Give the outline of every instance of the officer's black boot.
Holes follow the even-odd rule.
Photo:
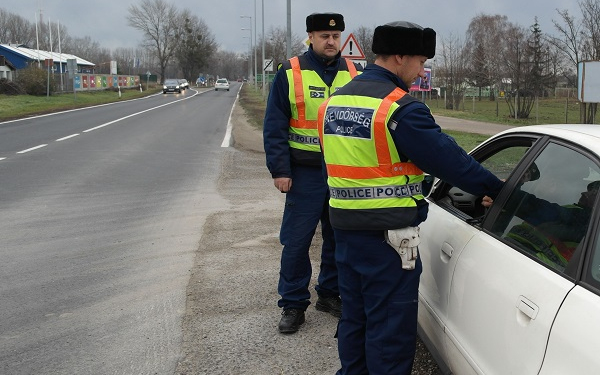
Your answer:
[[[282,333],[294,333],[298,331],[300,325],[305,322],[305,311],[298,309],[285,309],[282,313],[282,317],[279,323],[279,331]]]

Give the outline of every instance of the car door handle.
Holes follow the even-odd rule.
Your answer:
[[[441,248],[441,260],[447,263],[450,259],[452,257],[453,251],[454,251],[452,246],[449,243],[445,242],[444,242]]]
[[[538,313],[539,309],[537,305],[527,298],[521,295],[520,295],[517,302],[517,306],[518,310],[531,319],[535,319]]]

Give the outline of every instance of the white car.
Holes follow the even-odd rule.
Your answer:
[[[214,91],[223,90],[229,91],[230,90],[230,86],[228,80],[224,78],[221,78],[217,79],[214,86]]]
[[[538,125],[510,129],[491,137],[470,153],[506,183],[488,211],[480,204],[482,197],[469,194],[437,179],[428,197],[429,211],[427,220],[421,224],[419,254],[423,264],[419,293],[419,335],[427,345],[444,373],[465,375],[474,374],[595,374],[600,372],[600,279],[600,206],[596,195],[600,182],[600,125]]]

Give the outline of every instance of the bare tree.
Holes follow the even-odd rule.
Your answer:
[[[214,79],[222,77],[230,79],[242,76],[244,72],[242,61],[244,60],[242,57],[232,52],[219,50],[214,53],[210,58],[207,66],[208,76],[209,79]]]
[[[490,86],[498,87],[503,77],[503,69],[500,58],[498,60],[498,51],[500,46],[504,43],[503,36],[508,24],[508,17],[500,15],[488,15],[482,14],[473,18],[470,23],[466,33],[465,52],[468,56],[468,71],[467,76],[470,83],[474,86],[479,88],[479,96],[481,100],[482,88]],[[490,100],[494,100],[494,90],[490,90]]]
[[[174,5],[167,3],[166,0],[142,0],[141,6],[131,5],[128,11],[129,15],[128,22],[130,26],[143,32],[146,45],[154,50],[158,60],[161,79],[161,83],[164,82],[166,68],[170,61],[173,57],[180,43],[180,33],[181,29],[180,25],[183,21],[181,16]]]
[[[584,0],[579,3],[582,14],[583,34],[583,58],[596,61],[600,60],[600,2],[597,0]]]
[[[572,71],[576,72],[578,64],[583,61],[590,60],[596,61],[600,60],[600,3],[596,0],[582,0],[579,4],[582,17],[579,20],[570,15],[567,10],[557,10],[562,22],[557,21],[553,21],[554,25],[560,36],[550,39],[552,44],[563,54],[572,65]],[[580,121],[584,123],[592,123],[597,111],[597,103],[581,103]],[[575,81],[571,83],[575,86]],[[574,73],[570,76],[574,77]]]
[[[35,24],[18,15],[9,12],[0,8],[0,42],[4,43],[21,44],[27,45],[31,47],[35,47],[34,43],[35,41]]]
[[[287,60],[286,45],[286,29],[282,27],[270,27],[266,35],[265,42],[265,58],[268,59],[272,58],[275,68],[279,64]],[[300,55],[305,48],[305,46],[300,38],[295,33],[292,37],[292,42],[291,55],[294,56]],[[259,40],[258,46],[262,49],[262,40]],[[260,63],[258,67],[262,67]]]
[[[117,74],[127,74],[129,75],[134,74],[139,74],[139,69],[137,69],[137,60],[134,48],[116,48],[112,53],[112,60],[117,61]]]
[[[355,31],[353,33],[364,54],[366,59],[368,63],[373,63],[375,59],[375,55],[372,51],[371,46],[372,48],[372,43],[374,31],[374,28],[370,28],[362,26]]]
[[[577,66],[580,60],[581,62],[582,48],[581,44],[582,42],[582,24],[569,14],[567,10],[557,10],[558,13],[562,20],[562,24],[558,21],[553,20],[554,27],[559,32],[559,37],[549,37],[549,43],[555,47],[567,59],[571,66],[567,71],[571,73],[565,75],[571,86],[577,86],[576,76]]]
[[[446,103],[446,108],[458,110],[463,99],[466,88],[466,79],[468,71],[467,56],[463,41],[452,33],[449,37],[441,39],[441,51],[436,57],[436,76],[446,89],[446,96],[450,99]]]
[[[506,66],[511,86],[511,90],[507,91],[505,98],[510,110],[511,117],[516,118],[522,118],[527,117],[531,109],[530,107],[531,103],[524,98],[529,95],[525,90],[525,84],[527,72],[527,47],[528,39],[527,30],[516,25],[511,25],[509,29],[505,30],[506,40],[505,49],[501,55]]]
[[[198,76],[202,69],[206,67],[210,57],[214,54],[217,48],[217,44],[214,37],[205,22],[194,15],[191,15],[190,11],[184,10],[182,14],[184,21],[179,48],[176,51],[175,55],[179,62],[179,66],[184,77],[190,80],[194,79]]]
[[[99,43],[92,40],[90,36],[86,36],[81,38],[70,38],[67,47],[68,53],[75,55],[89,61],[97,64],[102,62],[106,59],[104,51],[107,49],[102,49]],[[108,55],[110,56],[110,51],[108,51]]]
[[[549,47],[538,23],[535,17],[535,22],[529,30],[514,26],[508,30],[507,35],[508,48],[503,55],[510,75],[512,90],[507,93],[506,100],[512,117],[519,118],[528,118],[537,98],[546,95],[548,89],[556,86],[556,75],[552,61]]]

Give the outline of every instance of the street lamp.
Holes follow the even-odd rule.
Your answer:
[[[245,36],[242,38],[248,38],[250,42],[250,49],[248,57],[249,61],[248,62],[248,78],[250,81],[252,74],[253,76],[252,65],[252,51],[253,47],[252,38],[252,30],[247,28],[241,28],[241,30],[251,31],[250,32],[250,36]]]
[[[256,70],[255,68],[253,73],[252,65],[253,67],[252,62],[253,61],[252,57],[252,52],[254,49],[253,45],[252,30],[252,17],[250,16],[241,15],[240,18],[248,18],[250,21],[250,28],[242,28],[242,30],[249,30],[250,32],[250,44],[249,65],[249,75],[256,75]],[[256,58],[255,56],[254,61],[255,62],[256,62]]]
[[[263,98],[267,97],[266,96],[266,78],[264,66],[265,54],[265,42],[264,21],[264,17],[265,19],[264,10],[264,0],[262,0],[262,18],[261,16],[262,24],[262,76],[262,90]]]
[[[254,54],[254,86],[257,87],[257,76],[258,72],[257,65],[257,60],[256,55],[258,46],[257,45],[257,13],[256,0],[254,0],[254,40],[256,47],[255,45]]]

